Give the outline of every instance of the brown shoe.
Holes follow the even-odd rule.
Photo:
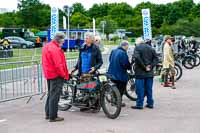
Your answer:
[[[54,119],[50,119],[49,122],[55,122],[60,121],[64,121],[64,118],[60,117],[58,117]]]
[[[167,82],[166,84],[165,82],[163,86],[166,87],[171,87],[171,85]]]

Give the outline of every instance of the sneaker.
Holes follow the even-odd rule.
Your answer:
[[[132,106],[130,107],[133,109],[137,109],[142,110],[143,108],[144,107]]]
[[[144,106],[150,109],[153,109],[154,107],[147,104],[148,105]]]
[[[60,117],[58,117],[54,119],[50,119],[49,122],[53,122],[64,121],[64,118]]]

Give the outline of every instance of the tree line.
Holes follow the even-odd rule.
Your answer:
[[[161,34],[182,35],[191,36],[189,35],[200,36],[200,3],[196,4],[191,0],[180,0],[174,3],[162,4],[156,4],[149,2],[143,2],[139,4],[134,8],[128,4],[123,2],[121,3],[111,3],[95,4],[87,10],[84,7],[81,3],[74,3],[72,6],[74,10],[70,18],[70,27],[75,29],[80,28],[92,28],[92,19],[95,18],[96,22],[96,27],[102,31],[101,21],[106,21],[105,28],[105,33],[108,34],[113,32],[117,29],[125,29],[128,31],[133,32],[136,37],[142,35],[142,20],[141,9],[150,8],[152,29],[153,35]],[[38,30],[47,30],[50,26],[50,15],[51,13],[50,6],[41,2],[40,0],[18,0],[18,10],[8,13],[0,14],[0,27],[21,27],[32,28]],[[59,24],[61,28],[63,24],[63,16],[66,16],[66,14],[63,10],[59,9]]]

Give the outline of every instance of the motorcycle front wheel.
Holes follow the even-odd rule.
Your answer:
[[[102,88],[101,99],[101,106],[106,116],[111,119],[116,119],[119,115],[121,111],[121,107],[122,101],[120,93],[117,87],[112,83],[113,84],[109,83],[105,83]]]

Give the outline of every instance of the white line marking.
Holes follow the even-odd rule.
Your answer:
[[[8,120],[5,119],[2,119],[1,121],[0,119],[0,123],[2,123]]]

